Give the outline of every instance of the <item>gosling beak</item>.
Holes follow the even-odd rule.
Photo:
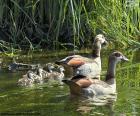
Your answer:
[[[123,56],[122,59],[122,61],[129,61],[129,59],[127,57]]]

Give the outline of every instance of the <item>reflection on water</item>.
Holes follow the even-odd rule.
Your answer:
[[[16,83],[19,78],[21,78],[21,76],[25,72],[10,73],[2,71],[0,73],[1,73],[0,80],[0,113],[25,113],[29,115],[29,113],[31,113],[48,116],[82,116],[80,115],[89,116],[91,115],[96,116],[135,116],[140,114],[140,77],[140,71],[139,52],[133,53],[135,52],[131,53],[126,53],[128,57],[132,60],[132,62],[119,64],[117,66],[117,80],[117,94],[115,95],[103,96],[98,96],[91,99],[87,99],[78,97],[70,97],[69,94],[69,89],[67,85],[60,86],[56,84],[45,83],[41,85],[40,84],[32,86],[33,87],[18,87]],[[103,71],[106,71],[107,61],[107,57],[104,57],[109,53],[105,53],[102,57],[103,66]],[[66,72],[66,78],[70,77],[71,73],[67,67],[65,74]],[[44,60],[41,60],[43,64],[43,62],[48,62],[52,60],[52,59],[48,61]],[[37,64],[41,61],[36,61]],[[104,74],[103,73],[102,79],[104,78]]]
[[[113,111],[113,105],[117,98],[117,95],[106,95],[104,96],[97,96],[93,98],[85,99],[87,98],[77,97],[70,97],[68,101],[67,100],[66,110],[67,109],[71,110],[69,109],[71,108],[67,107],[68,106],[72,106],[70,105],[75,104],[75,111],[79,112],[81,114],[87,114],[87,113],[91,115],[95,115],[99,114],[97,115],[101,114],[104,115],[104,113],[101,113],[99,109],[99,111],[95,111],[96,107],[104,107],[108,109],[108,115],[113,116],[114,112]]]

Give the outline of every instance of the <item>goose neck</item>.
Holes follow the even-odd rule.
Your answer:
[[[94,57],[100,57],[101,46],[100,42],[97,42],[93,44],[92,55]]]
[[[107,84],[114,84],[115,82],[115,74],[116,64],[115,60],[111,59],[110,59],[108,64],[108,68],[105,81],[109,83]]]
[[[42,77],[42,73],[39,73],[39,76]]]

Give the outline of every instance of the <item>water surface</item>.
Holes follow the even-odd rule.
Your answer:
[[[126,116],[139,116],[140,114],[140,62],[139,58],[140,54],[138,50],[137,52],[125,52],[124,54],[130,59],[130,63],[122,63],[117,65],[117,76],[116,74],[117,82],[117,97],[114,99],[108,99],[104,98],[96,100],[85,99],[81,98],[71,98],[69,95],[69,89],[67,85],[62,86],[55,84],[45,83],[41,85],[35,85],[32,87],[21,87],[17,86],[17,80],[26,72],[19,72],[13,73],[2,70],[0,73],[1,73],[0,80],[0,114],[6,115],[10,114],[21,115],[33,115],[56,116],[82,116],[80,115],[89,116],[121,116],[119,115]],[[46,63],[52,61],[53,61],[57,60],[65,56],[50,57],[48,58],[42,56],[39,58],[33,58],[28,61],[28,62],[37,63]],[[107,52],[102,55],[102,60],[103,74],[102,78],[104,78],[104,74],[107,66],[108,52]],[[67,78],[71,77],[71,72],[68,68],[65,73]]]

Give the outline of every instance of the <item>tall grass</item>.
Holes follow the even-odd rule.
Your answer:
[[[138,40],[140,36],[140,1],[138,0],[130,1],[132,0],[103,0],[105,1],[97,0],[77,0],[79,1],[73,0],[0,0],[0,40],[1,38],[0,45],[2,50],[11,50],[22,49],[26,50],[31,49],[29,50],[42,49],[50,49],[69,48],[76,49],[76,47],[86,47],[90,45],[92,39],[96,34],[100,33],[104,33],[112,41],[117,45],[126,47],[130,45],[136,47],[140,47]]]

